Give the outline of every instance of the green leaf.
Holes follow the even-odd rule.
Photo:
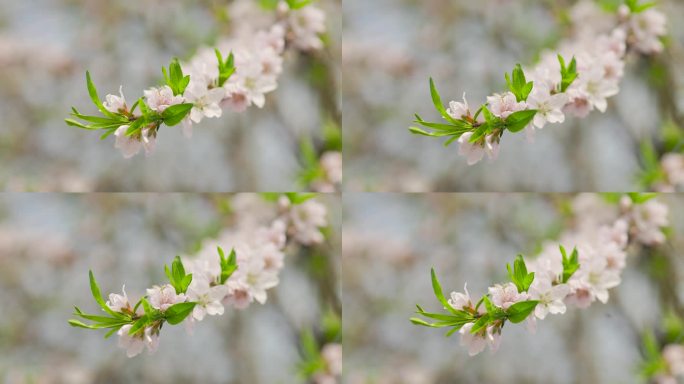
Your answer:
[[[632,13],[640,13],[658,4],[654,1],[652,1],[640,4],[640,0],[625,0],[625,3],[628,7]]]
[[[116,115],[115,114],[116,118],[111,118],[105,117],[84,115],[79,113],[75,108],[72,108],[73,111],[71,115],[79,119],[93,123],[97,124],[99,126],[110,126],[115,125],[119,126],[124,124],[128,122],[128,119],[121,115]]]
[[[433,291],[435,295],[438,300],[443,306],[446,309],[450,312],[456,314],[459,312],[447,303],[448,302],[444,296],[442,289],[435,272],[433,267],[431,270],[431,275]]]
[[[90,325],[84,323],[78,320],[72,319],[71,319],[67,322],[73,327],[78,327],[88,329],[102,329],[102,326]]]
[[[180,123],[184,119],[194,106],[194,104],[190,103],[184,103],[182,104],[172,105],[166,109],[162,112],[161,117],[164,123],[168,126],[174,126]]]
[[[563,57],[558,53],[558,58],[561,68],[561,82],[559,86],[560,87],[559,92],[565,92],[568,88],[575,80],[578,76],[576,68],[576,61],[575,57],[572,58],[569,66],[566,66],[566,63]]]
[[[486,122],[477,127],[468,141],[471,143],[475,143],[480,141],[490,132],[490,128],[491,126],[489,122]],[[488,110],[486,108],[482,110]]]
[[[303,8],[304,7],[308,5],[312,4],[313,0],[286,0],[287,5],[288,3],[289,8],[294,10]]]
[[[145,314],[133,323],[132,327],[129,330],[129,335],[134,335],[145,328],[148,324],[150,320],[150,316],[147,314]]]
[[[164,314],[166,321],[173,325],[179,324],[181,322],[192,312],[197,302],[185,302],[183,303],[178,303],[171,306],[164,312]]]
[[[124,325],[121,325],[114,327],[104,335],[104,338],[107,339],[120,330],[120,328]]]
[[[64,120],[67,125],[77,127],[82,129],[91,130],[96,130],[100,128],[95,128],[89,125],[85,125],[75,120],[71,119],[66,119]]]
[[[145,314],[151,315],[157,310],[153,308],[149,302],[144,296],[141,300],[142,304]]]
[[[290,192],[283,194],[287,197],[291,204],[296,205],[300,205],[309,200],[316,197],[318,195],[315,193],[301,193]]]
[[[450,314],[436,313],[432,313],[426,312],[420,305],[416,305],[417,309],[416,313],[423,316],[431,319],[438,320],[442,323],[450,324],[448,326],[455,325],[462,325],[471,322],[475,320],[474,316],[470,313],[462,310],[456,310]]]
[[[165,265],[165,274],[169,277],[170,283],[175,289],[177,294],[185,293],[188,287],[192,280],[192,274],[186,274],[183,264],[179,256],[176,256],[173,261],[170,269]],[[143,305],[145,304],[143,301]]]
[[[518,255],[515,260],[512,269],[508,263],[507,268],[509,276],[511,280],[516,286],[519,292],[526,292],[534,280],[534,273],[528,273],[524,259],[522,255]]]
[[[128,129],[126,131],[126,136],[131,136],[136,134],[140,132],[142,129],[147,123],[146,119],[143,116],[134,121],[130,124]],[[140,104],[143,105],[145,104]]]
[[[104,106],[98,95],[96,88],[94,84],[88,71],[86,73],[87,87],[89,95],[91,99],[100,112],[104,115],[113,118],[115,118],[117,115],[107,110]]]
[[[643,169],[638,176],[640,182],[644,189],[649,189],[658,182],[664,180],[666,176],[660,164],[660,160],[653,143],[650,139],[647,139],[642,141],[640,145],[641,161]],[[680,139],[678,138],[680,130],[675,125],[676,131],[676,136],[669,135],[664,132],[663,135],[665,137],[666,148],[669,139],[671,148],[665,151],[672,151],[679,146]],[[666,124],[665,127],[671,126],[671,124]]]
[[[461,326],[455,326],[457,327],[453,327],[450,331],[445,334],[446,337],[450,337],[451,335],[457,331],[458,331],[463,327]]]
[[[95,300],[100,306],[104,311],[117,318],[125,318],[125,315],[114,311],[106,305],[105,301],[102,297],[101,292],[92,272],[90,269],[89,274],[91,292]]]
[[[456,123],[457,120],[451,117],[447,112],[441,100],[441,98],[435,86],[432,78],[430,78],[430,88],[431,96],[434,106],[436,109],[444,119],[452,123]]]
[[[474,323],[474,324],[470,331],[472,335],[473,334],[476,334],[485,329],[486,329],[490,322],[491,318],[489,314],[488,313],[483,315]]]
[[[125,318],[117,317],[110,317],[95,315],[87,314],[83,312],[77,307],[75,307],[74,315],[103,325],[108,325],[106,324],[112,325],[125,324],[130,323],[130,319],[127,315]]]
[[[413,324],[423,326],[435,328],[437,328],[437,327],[430,323],[429,323],[426,321],[416,317],[413,317],[409,319]]]
[[[100,140],[104,140],[105,139],[116,131],[118,127],[117,128],[113,128],[107,129],[105,133],[100,136]]]
[[[228,258],[226,258],[223,250],[221,247],[217,247],[219,252],[220,260],[221,271],[220,280],[220,284],[224,284],[237,269],[238,268],[237,263],[235,250],[233,248]]]
[[[563,273],[561,279],[561,283],[567,283],[574,273],[579,269],[580,265],[579,266],[578,252],[576,247],[568,258],[565,248],[561,245],[559,246],[561,253],[562,257]]]
[[[640,193],[632,192],[627,194],[631,200],[635,205],[639,205],[644,203],[658,196],[658,194],[656,193]]]
[[[232,52],[230,53],[228,57],[224,60],[219,50],[215,48],[215,53],[217,57],[218,63],[219,76],[218,81],[218,86],[222,87],[225,83],[235,72],[234,59]]]
[[[183,76],[182,68],[177,58],[174,58],[170,63],[168,71],[162,66],[162,71],[165,81],[170,88],[173,92],[174,96],[181,95],[185,90],[190,80],[190,76]]]
[[[453,122],[449,124],[428,122],[424,120],[417,114],[415,114],[416,119],[414,122],[424,126],[435,130],[446,131],[453,133],[461,133],[469,131],[473,128],[472,124],[467,122],[463,120],[453,120]]]
[[[531,123],[538,110],[523,110],[512,113],[505,121],[505,125],[508,130],[512,132],[518,132],[522,130]]]
[[[302,347],[302,351],[305,358],[310,360],[317,358],[320,354],[318,345],[312,331],[307,329],[307,330],[302,331],[300,343]]]
[[[532,300],[530,301],[525,301],[516,303],[510,306],[506,312],[509,320],[513,323],[519,323],[525,320],[529,315],[535,308],[539,301]]]
[[[525,76],[524,72],[520,64],[516,64],[511,77],[506,72],[505,77],[508,86],[511,92],[515,95],[517,102],[526,101],[533,87],[533,82],[527,82]]]
[[[495,308],[488,296],[483,296],[483,302],[488,313],[496,311],[495,310]]]

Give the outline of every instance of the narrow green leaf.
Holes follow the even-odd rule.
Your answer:
[[[104,338],[107,339],[120,330],[120,328],[124,325],[122,325],[114,327],[104,335]]]
[[[491,319],[489,314],[484,314],[476,321],[470,331],[472,334],[476,334],[483,330],[484,329],[489,325]]]
[[[132,327],[129,330],[129,335],[134,335],[145,328],[147,325],[149,321],[150,317],[146,314],[133,323]]]
[[[432,324],[426,321],[419,318],[413,317],[409,319],[413,324],[423,326],[434,328],[439,328],[432,325]]]
[[[91,292],[93,296],[96,301],[104,311],[117,318],[123,318],[125,315],[114,311],[108,307],[102,297],[101,292],[92,272],[90,269],[89,274]]]
[[[89,95],[92,101],[101,113],[106,116],[113,118],[117,115],[107,110],[104,106],[98,95],[96,88],[92,80],[89,72],[87,71],[86,73],[87,87]]]
[[[64,120],[67,125],[72,126],[83,129],[90,130],[96,130],[100,128],[94,128],[90,126],[85,125],[75,120],[66,118],[68,119],[66,119]]]
[[[430,78],[430,91],[432,100],[434,105],[436,109],[444,119],[454,124],[456,120],[451,117],[447,112],[443,104],[440,96],[435,86],[432,78]]]
[[[228,258],[226,258],[224,253],[221,247],[218,247],[218,250],[220,258],[221,274],[220,279],[220,283],[224,284],[237,269],[237,263],[236,254],[233,248]]]
[[[446,309],[450,312],[456,314],[457,310],[452,307],[448,302],[444,296],[442,289],[435,272],[433,267],[431,270],[432,287],[435,295],[438,300],[443,306]]]

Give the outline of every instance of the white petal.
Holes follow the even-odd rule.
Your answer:
[[[262,94],[258,94],[256,95],[252,95],[252,97],[251,99],[254,105],[255,105],[259,108],[263,108],[263,107],[265,103],[265,96]]]
[[[197,107],[193,107],[191,110],[190,115],[190,119],[194,122],[199,124],[204,116],[202,110]]]
[[[224,308],[222,304],[218,302],[214,301],[216,302],[211,302],[206,305],[206,312],[210,315],[222,315],[224,312]]]
[[[546,315],[548,314],[549,310],[546,306],[540,303],[535,307],[535,316],[540,319],[542,320],[545,319]]]
[[[594,106],[602,113],[604,113],[606,111],[607,107],[607,101],[605,98],[602,98],[594,100]]]
[[[193,310],[193,316],[196,320],[200,321],[203,320],[204,317],[207,311],[206,312],[205,308],[200,305],[195,305],[194,309]]]
[[[224,299],[229,293],[230,292],[230,288],[224,285],[217,285],[219,286],[212,287],[210,293],[210,298],[215,301],[220,301]]]
[[[222,115],[222,111],[220,107],[216,104],[211,104],[204,107],[204,115],[209,118],[217,118],[221,116]]]
[[[533,121],[534,126],[535,126],[540,129],[544,127],[546,123],[546,119],[544,115],[541,113],[539,112],[535,114]]]
[[[551,290],[551,298],[555,300],[563,300],[566,296],[570,294],[571,290],[570,286],[566,284],[555,285]]]
[[[598,300],[605,304],[608,300],[609,298],[609,294],[607,289],[600,289],[595,292],[595,293]]]
[[[214,88],[210,90],[209,91],[206,98],[208,104],[214,104],[218,103],[222,101],[226,95],[226,90],[223,88]]]
[[[568,102],[569,98],[567,94],[565,93],[560,93],[550,97],[548,104],[551,108],[552,109],[560,109],[565,106]]]
[[[548,304],[548,309],[550,313],[555,314],[562,314],[566,312],[566,306],[563,301],[557,300]]]
[[[564,122],[565,118],[564,113],[559,109],[555,109],[548,112],[546,117],[549,123],[560,123]]]

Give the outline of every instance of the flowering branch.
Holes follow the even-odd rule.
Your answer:
[[[146,295],[136,301],[131,301],[123,287],[122,294],[111,293],[105,302],[94,276],[90,270],[90,286],[93,297],[105,315],[87,314],[76,306],[74,316],[81,318],[68,320],[71,326],[89,329],[108,329],[105,339],[116,333],[119,337],[119,346],[126,349],[128,357],[136,356],[146,348],[152,353],[158,348],[160,331],[165,324],[176,325],[184,322],[189,329],[208,315],[223,315],[225,304],[238,309],[244,309],[254,302],[265,304],[268,290],[279,284],[279,274],[284,266],[284,252],[289,241],[307,246],[321,243],[324,239],[321,229],[327,225],[325,207],[313,199],[316,195],[289,193],[276,196],[278,213],[268,226],[246,225],[252,220],[244,218],[243,228],[222,233],[218,240],[205,243],[197,257],[176,257],[170,267],[165,266],[164,270],[169,282],[162,285],[156,285],[146,291]],[[226,256],[221,245],[230,245],[231,252]],[[266,199],[272,199],[272,195],[265,195]]]
[[[70,325],[88,329],[111,329],[104,337],[108,338],[116,332],[120,337],[119,344],[127,349],[127,354],[130,358],[140,353],[146,345],[150,351],[156,350],[160,331],[165,323],[176,325],[184,321],[191,314],[200,319],[206,314],[223,314],[223,307],[219,302],[227,296],[229,289],[224,283],[237,269],[235,250],[231,251],[230,259],[226,259],[222,249],[218,247],[221,263],[221,271],[220,278],[210,281],[195,280],[196,284],[188,296],[186,294],[193,280],[193,274],[186,274],[179,256],[173,261],[171,270],[165,266],[165,272],[171,283],[147,289],[147,295],[142,298],[132,307],[124,288],[123,295],[109,294],[109,300],[105,302],[92,272],[89,272],[91,292],[95,300],[109,316],[103,316],[87,314],[75,307],[74,315],[90,321],[90,325],[75,319],[68,320]],[[197,287],[206,288],[208,295],[195,295]],[[188,301],[189,297],[195,297],[199,301]]]
[[[100,98],[88,72],[86,78],[89,95],[101,115],[85,115],[72,107],[71,118],[64,120],[68,125],[88,130],[103,130],[102,140],[112,135],[116,136],[116,148],[120,149],[125,158],[130,158],[144,148],[147,155],[153,152],[158,133],[162,125],[170,127],[183,123],[185,135],[190,138],[193,124],[199,123],[205,118],[220,118],[224,107],[228,107],[237,112],[242,112],[252,105],[262,108],[265,103],[265,95],[276,89],[286,49],[309,51],[320,49],[323,45],[320,35],[325,31],[325,15],[321,10],[311,5],[313,0],[285,0],[279,1],[258,2],[259,6],[273,12],[274,18],[267,27],[253,28],[248,21],[238,19],[238,36],[221,42],[213,49],[201,49],[195,57],[185,64],[174,58],[168,68],[162,68],[165,85],[151,88],[129,108],[121,87],[118,95],[107,95],[103,103]],[[250,2],[237,2],[232,5],[241,11],[258,6]]]
[[[561,237],[560,243],[573,243],[577,245],[569,255],[561,244],[558,253],[550,243],[545,246],[539,257],[528,263],[520,254],[511,266],[507,265],[510,281],[489,287],[488,292],[476,302],[472,300],[466,285],[463,293],[452,292],[449,300],[445,297],[434,270],[431,271],[433,291],[446,313],[427,312],[417,304],[417,314],[433,322],[416,317],[410,319],[413,324],[435,328],[450,328],[447,337],[458,331],[461,336],[461,344],[467,346],[471,356],[478,354],[489,344],[491,351],[496,351],[500,344],[502,330],[507,321],[516,324],[527,320],[529,328],[534,331],[537,319],[542,320],[549,314],[564,314],[569,304],[579,308],[586,308],[596,301],[608,303],[609,290],[621,284],[621,274],[626,265],[626,249],[631,244],[658,245],[666,241],[662,229],[668,225],[667,208],[653,199],[654,194],[630,194],[617,198],[620,212],[607,224],[585,219],[577,230],[568,232]],[[581,197],[577,198],[577,206],[582,204]],[[615,200],[613,194],[606,197]]]
[[[539,64],[526,73],[518,63],[511,74],[505,74],[508,91],[487,97],[487,101],[473,112],[464,96],[462,102],[451,101],[446,108],[431,78],[430,88],[433,104],[446,123],[425,122],[418,114],[414,122],[422,127],[409,127],[411,133],[432,137],[448,137],[445,146],[458,141],[460,154],[466,156],[469,166],[479,162],[486,154],[492,161],[498,157],[500,139],[506,131],[514,133],[526,130],[530,138],[535,128],[541,129],[548,123],[563,123],[566,113],[571,113],[577,117],[584,118],[594,109],[605,112],[608,98],[618,94],[619,82],[623,76],[626,56],[630,50],[646,55],[658,53],[664,48],[659,38],[665,35],[665,15],[652,9],[653,3],[641,4],[636,0],[628,0],[616,11],[617,17],[612,22],[617,25],[609,31],[592,31],[560,45],[558,54],[544,53]],[[586,7],[587,3],[579,3]]]

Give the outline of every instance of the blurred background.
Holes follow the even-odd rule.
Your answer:
[[[418,303],[431,313],[440,309],[431,287],[430,268],[434,267],[445,293],[462,290],[466,281],[471,295],[480,297],[491,284],[507,280],[505,265],[521,253],[532,258],[539,251],[542,241],[555,238],[573,222],[568,215],[572,195],[514,194],[434,194],[416,195],[348,193],[344,199],[343,255],[344,307],[343,320],[345,352],[345,382],[351,384],[514,383],[642,383],[647,381],[639,375],[642,362],[642,331],[659,331],[665,315],[665,292],[673,291],[680,306],[684,297],[684,261],[680,251],[684,243],[684,196],[662,195],[658,199],[669,207],[672,227],[668,245],[642,252],[630,252],[622,284],[611,292],[610,301],[606,305],[596,304],[585,310],[570,309],[566,315],[550,316],[538,323],[536,335],[529,334],[524,325],[505,327],[499,351],[495,354],[486,351],[472,359],[459,343],[459,334],[445,339],[446,329],[431,329],[410,324]]]
[[[444,148],[442,140],[417,136],[407,132],[416,112],[429,121],[439,121],[430,98],[428,79],[433,77],[444,102],[460,100],[464,91],[472,104],[481,104],[487,96],[505,89],[504,72],[510,72],[516,63],[533,64],[542,49],[554,47],[569,29],[569,10],[576,0],[484,0],[475,2],[468,0],[344,0],[343,70],[345,169],[345,189],[356,191],[540,191],[544,192],[611,191],[631,191],[645,189],[636,181],[642,166],[639,148],[642,141],[662,141],[662,130],[670,118],[682,123],[684,72],[684,26],[676,21],[684,19],[684,3],[678,0],[659,0],[656,7],[668,16],[670,35],[665,53],[654,59],[631,58],[628,62],[620,93],[609,101],[608,111],[604,114],[594,112],[586,119],[571,118],[537,132],[534,143],[528,143],[524,135],[504,135],[499,159],[492,163],[484,161],[470,168],[459,154],[457,144]],[[683,125],[678,123],[680,152]],[[619,0],[596,0],[602,3],[619,3]]]
[[[179,127],[164,128],[159,136],[156,152],[147,159],[142,154],[126,161],[114,147],[114,138],[99,141],[99,134],[67,126],[64,121],[73,106],[86,113],[94,111],[85,86],[85,71],[90,70],[101,97],[108,93],[117,94],[121,84],[129,101],[143,95],[142,91],[161,82],[161,70],[173,57],[190,58],[199,47],[211,44],[231,31],[229,7],[233,0],[172,1],[150,0],[4,0],[0,5],[0,190],[19,191],[197,191],[201,192],[288,191],[307,189],[298,179],[308,165],[301,152],[302,143],[312,144],[319,153],[326,147],[339,147],[330,136],[339,137],[340,120],[338,86],[340,81],[341,35],[341,0],[320,0],[315,3],[326,11],[328,33],[324,50],[308,55],[289,54],[286,59],[278,90],[268,95],[265,109],[252,108],[242,115],[226,111],[221,119],[208,119],[196,126],[191,140],[184,138]]]
[[[147,351],[132,359],[127,358],[124,350],[117,347],[117,336],[104,340],[104,332],[70,327],[67,323],[75,305],[90,313],[99,312],[89,290],[88,270],[92,269],[104,294],[119,293],[123,283],[130,297],[139,297],[152,284],[164,281],[163,264],[169,264],[175,255],[192,254],[198,250],[202,240],[214,238],[220,230],[230,227],[235,219],[230,207],[236,198],[228,195],[142,194],[93,194],[89,195],[1,194],[0,199],[0,360],[0,382],[7,384],[155,383],[304,383],[307,379],[300,375],[304,359],[301,340],[313,338],[320,345],[340,322],[339,288],[341,209],[339,195],[321,195],[317,199],[327,207],[329,226],[325,231],[327,241],[317,246],[288,248],[279,286],[269,291],[266,305],[253,305],[243,311],[227,311],[223,316],[210,316],[195,327],[193,335],[187,334],[184,325],[163,328],[158,351],[150,356]]]

